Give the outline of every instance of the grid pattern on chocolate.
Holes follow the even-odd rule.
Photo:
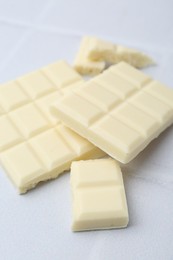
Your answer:
[[[173,122],[173,91],[160,83],[151,79],[150,77],[129,65],[124,62],[113,66],[105,72],[86,83],[76,90],[60,99],[58,103],[54,105],[54,114],[57,114],[65,124],[81,135],[89,140],[101,149],[119,161],[126,163],[133,159],[138,153],[146,147],[149,142],[155,138],[167,127]]]
[[[87,141],[62,125],[58,119],[50,113],[50,105],[63,95],[63,89],[74,84],[74,87],[82,82],[82,78],[67,64],[63,60],[35,72],[33,72],[8,83],[0,86],[0,155],[1,163],[7,172],[10,178],[21,193],[25,192],[36,185],[40,181],[56,177],[62,172],[70,167],[71,161],[92,151],[97,149]]]

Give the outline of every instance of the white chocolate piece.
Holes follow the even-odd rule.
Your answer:
[[[123,163],[127,163],[137,156],[150,142],[169,126],[173,123],[173,91],[160,83],[151,79],[150,77],[124,62],[122,62],[117,65],[115,65],[102,74],[87,82],[83,83],[83,86],[63,97],[53,106],[52,110],[66,125],[114,158]]]
[[[74,62],[74,67],[80,74],[85,75],[91,74],[92,75],[98,74],[102,72],[104,70],[105,66],[105,62],[103,61],[93,61],[88,58],[88,54],[90,43],[90,37],[84,37],[81,42],[79,51],[78,52]]]
[[[113,44],[107,41],[102,40],[92,36],[86,36],[82,38],[82,39],[79,51],[75,59],[74,66],[77,71],[82,74],[98,74],[104,70],[105,68],[105,62],[115,64],[124,61],[132,65],[137,68],[143,68],[154,64],[153,60],[148,56],[141,52],[135,49]]]
[[[92,61],[103,61],[108,62],[114,64],[118,63],[122,61],[126,62],[131,65],[137,68],[143,68],[154,64],[153,60],[148,56],[141,52],[135,49],[119,45],[116,45],[106,41],[92,37],[90,37],[90,43],[87,54],[87,58]]]
[[[58,118],[52,115],[50,108],[51,104],[58,100],[66,91],[70,92],[73,86],[74,89],[83,82],[82,78],[67,64],[61,61],[29,74],[9,83],[0,86],[0,156],[1,162],[11,180],[18,189],[20,193],[24,193],[35,186],[39,182],[54,178],[64,171],[69,169],[72,161],[83,158],[97,158],[105,154],[83,138],[79,136],[71,130],[61,124]]]
[[[88,36],[88,42],[90,43],[88,49],[87,54],[87,58],[88,58],[93,61],[98,61],[113,62],[117,63],[119,61],[117,60],[116,59],[116,55],[117,45],[114,44],[110,42],[103,40],[100,39],[92,36]]]
[[[71,168],[71,186],[73,198],[73,210],[72,231],[78,231],[100,229],[109,229],[126,227],[129,221],[127,205],[126,198],[123,181],[121,170],[118,164],[115,160],[111,159],[97,159],[99,160],[94,160],[73,162]]]
[[[119,45],[117,45],[116,50],[115,60],[114,58],[112,61],[112,62],[111,61],[111,59],[106,61],[111,62],[111,63],[115,64],[122,61],[126,62],[131,65],[137,68],[144,68],[153,65],[155,65],[155,62],[147,55],[142,52],[135,49],[126,47]]]

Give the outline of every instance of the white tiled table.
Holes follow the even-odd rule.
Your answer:
[[[95,260],[135,260],[142,259],[173,260],[173,254],[173,126],[166,131],[132,162],[123,167],[124,177],[128,201],[130,217],[130,223],[128,229],[74,233],[70,231],[71,219],[71,201],[69,185],[69,173],[64,174],[56,180],[42,185],[22,196],[18,195],[2,170],[0,170],[0,259],[5,260],[72,260],[82,259]],[[73,0],[0,0],[0,81],[4,82],[59,59],[65,59],[71,63],[76,53],[81,36],[85,34],[93,34],[115,42],[125,44],[143,50],[154,58],[159,65],[145,70],[151,75],[173,87],[173,34],[172,19],[173,2],[169,0],[152,1],[123,0],[119,1],[111,0],[91,0],[85,1]]]

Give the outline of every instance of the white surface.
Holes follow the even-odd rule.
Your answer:
[[[74,259],[105,260],[126,259],[131,260],[142,259],[173,260],[173,254],[173,126],[166,131],[131,163],[123,167],[129,209],[130,223],[127,229],[76,233],[72,233],[70,228],[71,222],[71,214],[69,174],[65,174],[56,180],[42,185],[23,196],[19,196],[2,170],[0,174],[0,259],[5,260],[45,260],[56,259],[69,260]],[[158,66],[145,70],[151,75],[173,87],[173,37],[172,16],[173,4],[172,0],[150,1],[124,0],[118,1],[112,0],[64,1],[28,0],[0,0],[0,81],[4,82],[54,61],[63,58],[70,62],[73,61],[81,36],[85,34],[94,34],[109,40],[143,50],[157,60]]]

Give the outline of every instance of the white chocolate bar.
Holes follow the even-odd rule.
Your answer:
[[[49,110],[51,104],[57,100],[62,96],[65,89],[71,88],[71,83],[74,88],[82,82],[82,78],[65,62],[61,61],[50,65],[44,68],[26,75],[15,80],[0,86],[0,159],[3,167],[14,184],[18,189],[20,193],[24,193],[35,186],[39,182],[54,178],[64,171],[69,169],[72,161],[81,158],[97,158],[103,154],[103,152],[75,133],[61,124],[58,118],[54,117]]]
[[[75,69],[80,73],[85,75],[86,74],[98,74],[104,70],[105,66],[105,62],[111,63],[115,64],[121,62],[119,61],[124,61],[134,66],[134,67],[141,68],[149,66],[154,64],[153,60],[149,57],[143,53],[135,49],[129,48],[124,46],[118,45],[113,44],[107,41],[102,40],[95,37],[90,36],[86,36],[82,39],[79,51],[77,54],[74,64]]]
[[[105,66],[105,62],[103,61],[93,61],[91,60],[87,57],[88,55],[90,44],[90,38],[88,37],[84,37],[81,42],[80,47],[74,62],[74,67],[80,74],[85,75],[93,75],[101,73],[104,70]]]
[[[173,123],[173,90],[152,79],[145,74],[124,62],[113,66],[102,74],[83,84],[83,86],[66,95],[57,102],[51,110],[69,127],[104,151],[112,157],[123,163],[127,163],[135,157],[155,138],[165,129]]]
[[[96,229],[109,229],[126,227],[129,221],[128,212],[124,187],[122,175],[121,170],[118,164],[115,160],[111,159],[99,159],[95,160],[73,162],[71,168],[71,184],[73,200],[73,211],[72,230],[75,231],[91,230]]]

